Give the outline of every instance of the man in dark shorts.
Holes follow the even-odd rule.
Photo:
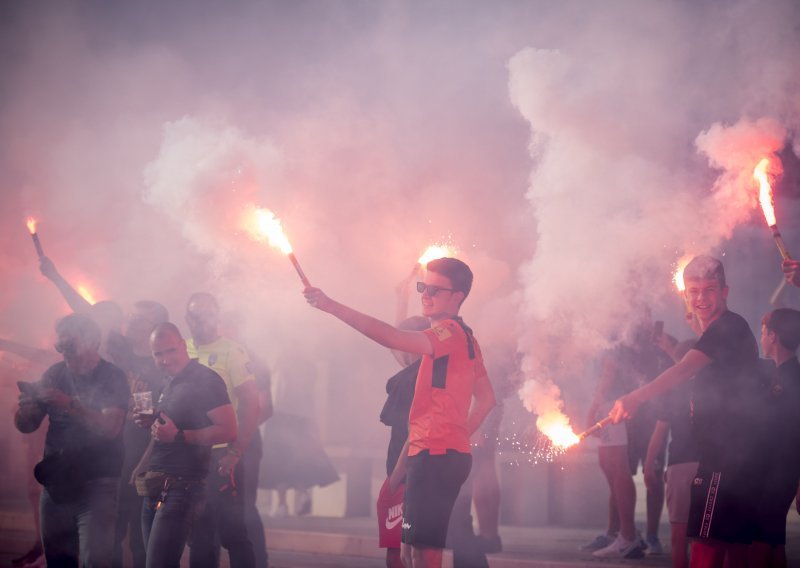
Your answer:
[[[136,414],[137,424],[151,429],[152,441],[135,472],[138,490],[146,493],[142,513],[142,528],[145,542],[147,568],[178,566],[197,510],[205,500],[205,483],[208,474],[212,445],[231,441],[237,436],[236,416],[227,393],[225,383],[218,374],[189,357],[185,342],[175,324],[165,323],[158,326],[151,335],[151,348],[156,364],[171,380],[164,390],[157,405],[155,415]]]
[[[701,326],[702,334],[693,348],[677,363],[662,373],[650,383],[617,400],[610,414],[615,423],[630,417],[642,403],[695,377],[692,401],[693,430],[699,451],[699,468],[693,481],[688,529],[688,536],[693,539],[691,551],[693,567],[722,567],[727,555],[728,566],[746,565],[748,547],[755,533],[755,502],[758,492],[754,484],[760,474],[760,464],[753,447],[754,420],[752,406],[758,395],[758,347],[751,330],[743,318],[727,309],[728,289],[722,264],[719,260],[706,256],[697,256],[684,269],[685,290],[684,295],[689,310],[694,313]]]
[[[471,331],[457,315],[472,286],[472,272],[464,262],[451,258],[443,258],[429,262],[423,281],[416,286],[421,295],[422,314],[431,320],[431,329],[424,331],[404,331],[334,301],[317,288],[309,287],[303,291],[309,304],[336,317],[385,347],[423,355],[409,419],[409,439],[407,479],[403,517],[403,544],[404,562],[409,566],[441,567],[450,515],[461,486],[468,476],[471,466],[470,437],[495,405],[495,397],[483,364],[480,348]]]

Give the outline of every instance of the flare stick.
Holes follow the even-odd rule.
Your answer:
[[[598,422],[577,436],[582,441],[589,436],[597,432],[605,427],[610,424],[611,424],[612,420],[610,416],[608,416]]]
[[[791,259],[780,232],[778,229],[777,224],[770,226],[771,231],[783,260],[787,260]]]
[[[36,221],[32,217],[27,219],[27,226],[32,238],[37,254],[40,259],[44,257],[44,253],[38,234],[36,230]]]
[[[302,269],[294,253],[292,251],[288,256],[299,276],[301,280],[305,287],[311,287],[310,282]]]
[[[37,233],[32,233],[32,238],[37,254],[40,259],[45,256],[44,255],[43,249],[38,235]]]

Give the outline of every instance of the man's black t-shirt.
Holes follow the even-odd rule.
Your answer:
[[[792,357],[777,368],[773,381],[768,387],[766,395],[764,448],[765,452],[764,458],[769,464],[765,472],[769,486],[788,487],[790,496],[796,491],[800,474],[800,363],[796,357]]]
[[[193,359],[165,388],[156,407],[156,411],[167,415],[179,429],[194,430],[212,425],[206,413],[230,402],[224,381],[217,373]],[[148,468],[152,471],[157,471],[185,477],[204,478],[207,474],[211,451],[211,447],[184,443],[168,443],[155,441]]]
[[[758,348],[755,338],[746,321],[740,316],[730,311],[726,311],[708,327],[692,348],[711,358],[711,363],[699,371],[695,377],[692,405],[693,431],[699,447],[701,463],[715,471],[731,468],[739,468],[753,459],[754,446],[757,441],[754,413],[754,404],[758,397]]]
[[[693,380],[679,386],[672,390],[665,393],[659,398],[657,408],[657,419],[669,423],[670,433],[671,438],[668,449],[668,466],[699,461],[699,450],[693,434],[691,411]]]
[[[44,455],[47,456],[59,453],[78,458],[75,463],[79,463],[82,479],[95,479],[105,477],[119,477],[122,465],[123,457],[122,433],[111,439],[103,437],[68,412],[48,409],[50,424],[46,437]],[[127,410],[130,393],[124,372],[113,364],[101,359],[97,366],[87,376],[77,376],[67,368],[64,362],[57,363],[48,369],[42,377],[41,383],[44,388],[55,388],[78,400],[81,405],[96,411],[111,408]]]

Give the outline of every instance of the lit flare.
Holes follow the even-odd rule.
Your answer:
[[[87,284],[82,283],[77,285],[77,292],[90,304],[94,305],[96,302],[95,294],[92,291]]]
[[[250,233],[259,240],[267,240],[269,245],[280,250],[283,254],[288,255],[294,251],[283,229],[280,221],[270,209],[255,207],[253,210],[253,229]]]
[[[265,208],[253,207],[251,217],[246,224],[249,234],[257,240],[262,241],[266,240],[270,246],[279,250],[289,258],[302,282],[306,288],[311,286],[310,282],[301,267],[294,253],[290,242],[283,229],[280,221],[273,212]]]
[[[559,411],[554,411],[539,416],[536,423],[537,427],[554,445],[560,449],[565,450],[575,445],[581,441],[581,438],[575,434],[569,423],[568,417]]]
[[[44,255],[43,249],[38,235],[36,230],[36,226],[37,222],[33,217],[29,217],[26,221],[27,227],[31,235],[38,257],[41,259]]]
[[[679,293],[683,293],[685,291],[684,272],[685,268],[691,260],[693,256],[684,256],[677,262],[676,267],[672,280],[676,288]]]
[[[783,259],[786,260],[791,258],[787,250],[777,226],[777,221],[774,206],[773,193],[769,178],[767,171],[769,164],[769,158],[763,158],[754,169],[753,176],[755,180],[759,182],[759,201],[767,224],[771,230],[777,246]]]
[[[419,258],[417,262],[419,265],[424,266],[429,262],[436,259],[455,256],[454,250],[450,247],[446,245],[430,245]]]

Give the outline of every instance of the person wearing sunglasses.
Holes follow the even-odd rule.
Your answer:
[[[452,258],[443,258],[429,262],[422,282],[417,282],[417,290],[421,295],[422,315],[430,320],[432,328],[422,331],[402,330],[331,299],[320,288],[308,287],[303,292],[310,305],[332,315],[379,344],[389,348],[422,355],[409,420],[409,438],[401,454],[407,456],[406,489],[403,506],[402,555],[407,566],[441,567],[449,519],[461,486],[468,477],[471,467],[470,437],[496,404],[494,392],[485,369],[479,345],[471,330],[457,314],[471,289],[473,274],[465,262]]]

